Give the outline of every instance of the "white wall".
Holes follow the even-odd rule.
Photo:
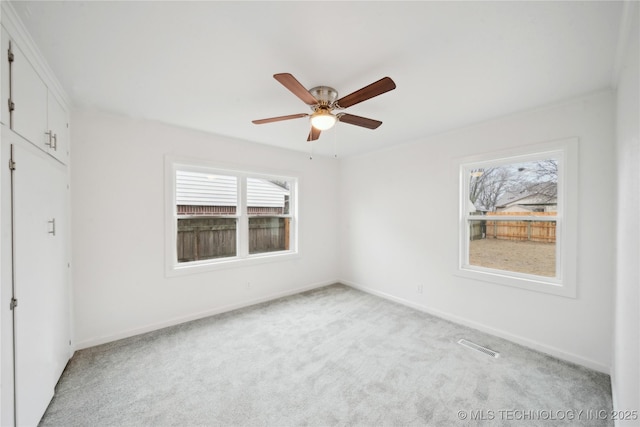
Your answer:
[[[340,213],[341,254],[340,277],[344,282],[465,324],[469,325],[607,373],[611,363],[611,348],[614,271],[614,95],[607,91],[562,104],[510,116],[420,140],[383,151],[341,160]],[[577,299],[572,299],[453,276],[457,258],[457,241],[458,183],[452,166],[455,158],[559,139],[579,137],[579,234]],[[423,293],[417,291],[421,284]]]
[[[617,255],[616,270],[616,291],[614,317],[615,330],[612,375],[612,386],[615,410],[640,410],[640,262],[640,132],[639,128],[640,112],[640,101],[639,40],[640,28],[639,19],[640,7],[635,4],[631,27],[628,48],[625,55],[617,90],[617,142],[616,146],[617,160],[617,201],[616,208],[617,230],[616,251]],[[636,420],[617,425],[638,425]]]
[[[93,111],[74,112],[72,119],[72,197],[73,271],[76,347],[81,348],[335,281],[338,277],[344,282],[608,373],[611,362],[614,268],[614,94],[602,92],[559,105],[521,113],[370,154],[340,160],[317,157],[310,161],[307,155],[203,133]],[[580,137],[580,238],[578,255],[578,299],[571,299],[470,280],[453,275],[457,253],[457,193],[452,171],[453,158],[574,136]],[[165,154],[300,173],[301,179],[301,259],[168,278],[164,277],[164,158]]]
[[[71,161],[73,271],[76,347],[81,348],[244,305],[260,300],[334,282],[337,277],[337,212],[335,207],[338,163],[334,159],[316,158],[309,160],[308,155],[173,127],[157,123],[86,111],[72,114]],[[297,173],[300,177],[299,233],[301,257],[297,259],[170,278],[165,277],[164,258],[164,158],[166,154],[271,170]]]

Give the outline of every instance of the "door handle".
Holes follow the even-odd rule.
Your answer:
[[[53,150],[57,151],[57,134],[54,134],[52,130],[47,131],[49,132],[45,132],[45,135],[48,135],[49,139],[50,140],[44,144],[48,146]]]

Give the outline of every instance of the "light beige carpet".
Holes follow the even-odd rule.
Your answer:
[[[45,426],[440,426],[465,425],[612,425],[597,412],[612,410],[609,376],[558,360],[520,346],[341,285],[331,286],[81,351],[74,356],[60,380],[55,396],[40,425]],[[497,359],[457,344],[461,337],[500,352]]]

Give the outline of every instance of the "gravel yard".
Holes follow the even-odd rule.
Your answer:
[[[555,243],[544,243],[525,241],[516,241],[487,238],[488,239],[474,240],[470,242],[470,264],[472,265],[551,277],[555,276]]]

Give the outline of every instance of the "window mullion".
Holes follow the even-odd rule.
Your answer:
[[[246,257],[249,253],[249,225],[247,201],[247,176],[238,176],[238,205],[239,209],[238,216],[238,224],[237,239],[238,255],[241,257]]]
[[[287,243],[287,247],[291,250],[297,250],[296,244],[297,240],[297,224],[294,222],[297,221],[298,213],[293,211],[295,210],[297,205],[297,183],[293,183],[290,193],[289,200],[289,208],[287,216],[289,219],[289,240]]]

